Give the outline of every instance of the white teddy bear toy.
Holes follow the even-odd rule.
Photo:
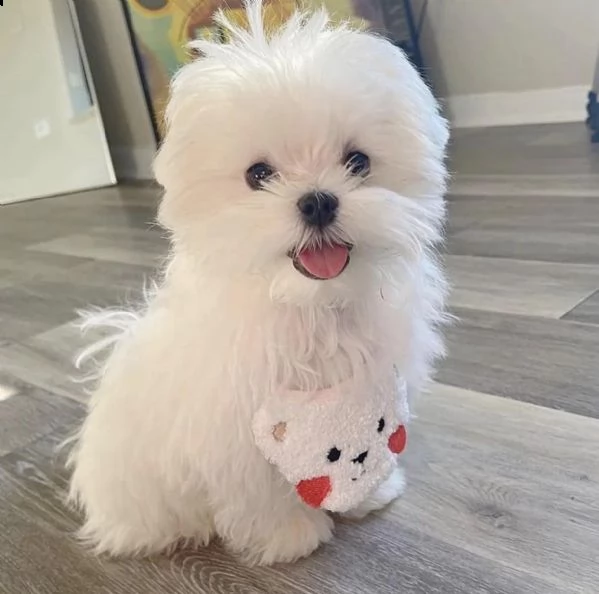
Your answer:
[[[295,488],[300,498],[310,506],[336,512],[346,512],[358,506],[391,474],[397,463],[396,456],[404,450],[406,443],[406,425],[409,419],[406,387],[395,371],[373,388],[367,389],[359,382],[351,381],[323,390],[313,392],[283,391],[267,401],[254,417],[253,427],[256,443],[263,454]]]

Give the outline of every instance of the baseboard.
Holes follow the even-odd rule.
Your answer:
[[[154,147],[142,148],[138,148],[118,146],[109,148],[113,161],[115,172],[119,181],[134,180],[149,180],[153,179],[152,164],[156,151]]]
[[[589,89],[585,85],[512,93],[498,93],[459,95],[442,100],[453,126],[459,128],[499,126],[584,121],[586,116],[585,109]]]

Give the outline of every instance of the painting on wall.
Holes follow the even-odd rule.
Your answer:
[[[224,35],[213,23],[213,13],[222,8],[231,21],[242,23],[245,19],[242,0],[123,0],[127,11],[151,109],[160,137],[164,110],[168,97],[169,81],[176,71],[192,57],[186,47],[189,41],[203,37],[216,37],[222,39]],[[376,0],[292,0],[264,0],[265,19],[269,26],[275,26],[283,21],[299,6],[307,8],[326,6],[334,19],[359,23],[375,30],[385,31],[382,5]]]

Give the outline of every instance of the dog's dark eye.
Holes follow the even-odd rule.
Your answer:
[[[265,162],[254,163],[247,171],[245,175],[246,181],[249,187],[254,190],[260,190],[263,186],[264,183],[274,176],[276,172],[272,166]]]
[[[385,426],[385,419],[382,417],[381,417],[378,422],[378,424],[377,431],[380,433],[384,430]]]
[[[341,451],[335,447],[334,447],[330,449],[328,453],[327,458],[330,462],[334,462],[338,461],[341,455]]]
[[[357,151],[350,151],[345,158],[345,165],[349,173],[354,176],[365,176],[369,174],[370,170],[370,158],[364,153]]]

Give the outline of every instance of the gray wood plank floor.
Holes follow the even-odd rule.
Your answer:
[[[563,316],[563,319],[599,325],[599,290],[583,301]]]
[[[156,593],[409,594],[597,594],[599,571],[595,558],[599,545],[599,182],[599,153],[588,144],[583,124],[457,131],[450,161],[455,177],[450,196],[447,265],[454,288],[450,306],[459,319],[448,331],[449,354],[430,393],[420,398],[407,456],[408,489],[405,496],[388,510],[359,523],[339,522],[336,539],[310,558],[291,566],[248,570],[217,545],[144,560],[112,561],[91,556],[72,537],[80,519],[63,505],[67,476],[58,447],[83,418],[86,396],[73,381],[72,356],[84,343],[72,324],[76,308],[88,305],[115,305],[138,297],[143,282],[167,251],[160,231],[151,225],[159,193],[152,187],[124,187],[0,207],[0,594],[152,594]]]

